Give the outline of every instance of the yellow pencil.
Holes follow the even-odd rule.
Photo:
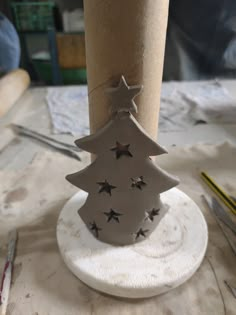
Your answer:
[[[224,203],[231,211],[232,213],[236,215],[236,202],[220,187],[213,181],[213,179],[204,172],[201,172],[201,177],[208,186],[208,187],[212,189],[212,190]]]

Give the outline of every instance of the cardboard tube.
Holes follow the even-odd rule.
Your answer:
[[[84,0],[85,16],[86,56],[88,79],[90,122],[90,128],[92,133],[101,128],[110,119],[109,102],[109,98],[106,92],[106,88],[117,85],[121,75],[124,75],[129,85],[143,84],[144,88],[142,93],[135,100],[138,107],[138,111],[137,118],[140,123],[153,138],[156,139],[157,133],[160,99],[160,90],[162,78],[164,53],[168,10],[168,0]]]

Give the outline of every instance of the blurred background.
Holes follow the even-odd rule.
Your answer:
[[[0,7],[0,70],[3,73],[19,67],[23,68],[29,73],[32,83],[38,85],[44,85],[82,84],[86,83],[86,69],[85,52],[84,29],[83,1],[77,0],[36,1],[17,1],[1,0]]]
[[[29,72],[33,84],[57,85],[86,83],[86,64],[85,55],[84,32],[83,0],[31,1],[19,1],[1,0],[0,7],[0,69],[2,73],[11,70],[20,66]],[[219,78],[231,78],[235,77],[236,61],[236,2],[232,0],[170,0],[169,16],[163,80],[168,81],[172,80],[181,81],[201,80]]]

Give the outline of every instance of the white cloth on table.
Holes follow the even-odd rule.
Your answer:
[[[161,99],[161,106],[160,110],[159,127],[159,131],[178,131],[187,129],[189,127],[198,123],[236,123],[236,101],[218,81],[212,81],[210,82],[199,82],[198,84],[189,82],[170,82],[162,84]],[[77,136],[82,136],[89,133],[89,120],[88,107],[87,86],[71,86],[69,87],[53,87],[48,89],[46,98],[50,113],[54,133],[68,133]]]
[[[89,133],[89,124],[88,105],[87,90],[87,86],[69,86],[71,87],[48,88],[46,98],[49,109],[53,127],[53,132],[57,134],[58,133],[68,133],[74,135],[78,135],[82,136]]]

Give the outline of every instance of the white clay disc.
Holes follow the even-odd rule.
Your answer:
[[[207,245],[208,235],[206,222],[199,208],[186,194],[175,188],[161,194],[162,202],[167,204],[171,207],[156,229],[147,239],[134,245],[122,246],[113,246],[99,241],[92,235],[78,215],[77,211],[84,203],[88,193],[81,191],[72,197],[65,205],[60,215],[57,228],[57,239],[61,254],[66,264],[73,273],[82,281],[89,286],[97,290],[116,296],[131,298],[140,298],[153,296],[167,291],[178,286],[190,278],[200,265],[204,257]]]

